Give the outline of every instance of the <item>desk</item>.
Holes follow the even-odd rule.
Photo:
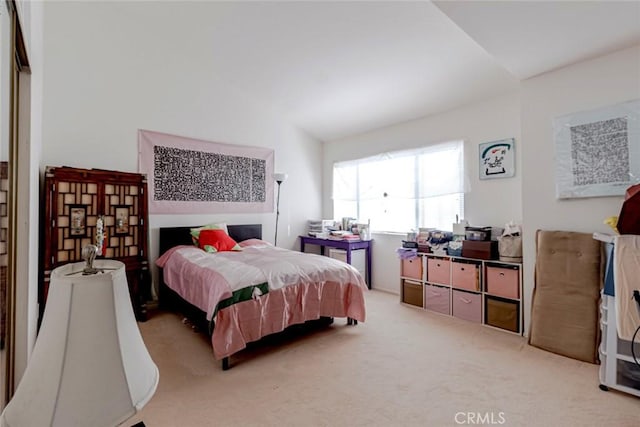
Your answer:
[[[371,263],[371,241],[366,241],[358,240],[354,241],[346,240],[339,240],[325,239],[307,236],[299,236],[301,241],[301,252],[305,252],[305,245],[311,244],[320,246],[321,254],[324,255],[325,251],[325,247],[331,247],[346,250],[346,255],[347,263],[351,265],[351,250],[365,249],[366,263],[366,279],[369,289],[371,289],[372,278]]]

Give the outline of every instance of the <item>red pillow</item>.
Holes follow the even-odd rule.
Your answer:
[[[205,229],[200,231],[199,240],[199,247],[208,252],[218,252],[236,250],[241,250],[241,248],[236,241],[231,238],[224,230],[216,229]]]

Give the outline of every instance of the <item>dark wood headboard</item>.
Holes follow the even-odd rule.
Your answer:
[[[165,227],[159,229],[159,255],[161,255],[169,249],[175,246],[182,245],[193,245],[190,228],[195,228],[198,226],[182,226],[180,227]],[[229,236],[238,242],[252,238],[262,239],[262,224],[245,224],[243,225],[227,225]]]

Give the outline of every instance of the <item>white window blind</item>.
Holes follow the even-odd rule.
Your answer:
[[[334,218],[353,217],[364,223],[370,220],[373,231],[403,232],[420,227],[432,227],[443,230],[449,230],[456,217],[462,218],[464,209],[464,170],[463,141],[455,141],[409,150],[381,154],[376,156],[355,160],[335,163],[333,169],[333,188]]]

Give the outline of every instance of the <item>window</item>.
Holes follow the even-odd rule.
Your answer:
[[[463,218],[464,198],[463,141],[455,141],[416,149],[382,154],[377,156],[357,160],[335,163],[333,169],[333,188],[334,218],[350,217],[357,218],[359,222],[371,221],[372,231],[403,232],[421,227],[431,227],[443,230],[451,230],[451,226],[458,218]]]

